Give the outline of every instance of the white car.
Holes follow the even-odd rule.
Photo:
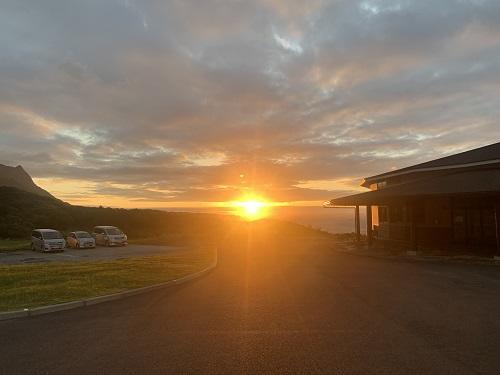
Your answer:
[[[95,239],[97,245],[112,246],[125,246],[129,243],[127,241],[127,237],[119,228],[112,226],[95,226],[93,232],[93,236]]]
[[[31,246],[32,250],[37,251],[45,252],[56,251],[64,251],[66,244],[64,239],[62,235],[59,231],[51,229],[36,229],[32,231]]]
[[[88,232],[82,231],[77,231],[73,232],[70,232],[66,240],[68,247],[73,248],[95,248],[96,244],[95,240]]]

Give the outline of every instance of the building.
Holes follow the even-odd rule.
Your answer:
[[[484,255],[500,255],[500,142],[494,144],[431,161],[365,178],[361,185],[371,190],[367,192],[333,199],[326,206],[355,206],[356,231],[359,239],[359,206],[366,206],[367,216],[367,236],[369,244],[379,241],[399,243],[415,251],[437,248],[449,251],[464,251]]]

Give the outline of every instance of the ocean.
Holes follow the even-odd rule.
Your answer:
[[[270,208],[269,217],[292,222],[333,233],[349,233],[354,232],[354,208],[325,208],[314,206],[284,206],[282,207],[274,207]],[[226,207],[190,208],[177,208],[162,208],[160,210],[180,212],[192,212],[213,213],[230,214],[233,209]],[[366,218],[364,210],[361,208],[361,232],[366,234]]]

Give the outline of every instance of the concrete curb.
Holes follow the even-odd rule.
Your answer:
[[[4,312],[0,312],[0,321],[40,315],[88,306],[94,305],[110,301],[121,299],[131,296],[145,293],[159,289],[182,284],[199,278],[207,274],[218,266],[218,249],[215,250],[215,259],[209,266],[202,270],[192,274],[177,279],[171,280],[165,282],[144,287],[128,290],[113,294],[100,296],[81,300],[39,307],[35,308]]]
[[[33,316],[45,314],[54,312],[67,310],[85,306],[85,305],[84,301],[74,301],[70,302],[52,305],[39,307],[38,308],[28,309],[28,314],[29,316]]]
[[[21,310],[6,312],[0,313],[0,320],[5,320],[18,318],[25,317],[29,316],[29,310],[27,309],[23,309],[25,310]]]

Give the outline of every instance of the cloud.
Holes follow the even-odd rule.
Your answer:
[[[357,189],[357,183],[362,177],[486,144],[500,136],[498,98],[500,94],[500,4],[493,0],[428,0],[290,1],[272,0],[238,1],[101,1],[71,2],[53,0],[47,1],[2,2],[0,13],[0,163],[24,166],[36,177],[67,182],[75,191],[63,190],[68,199],[81,199],[82,190],[96,196],[164,202],[231,200],[251,188],[276,200],[322,200]],[[81,191],[73,181],[83,181]]]

